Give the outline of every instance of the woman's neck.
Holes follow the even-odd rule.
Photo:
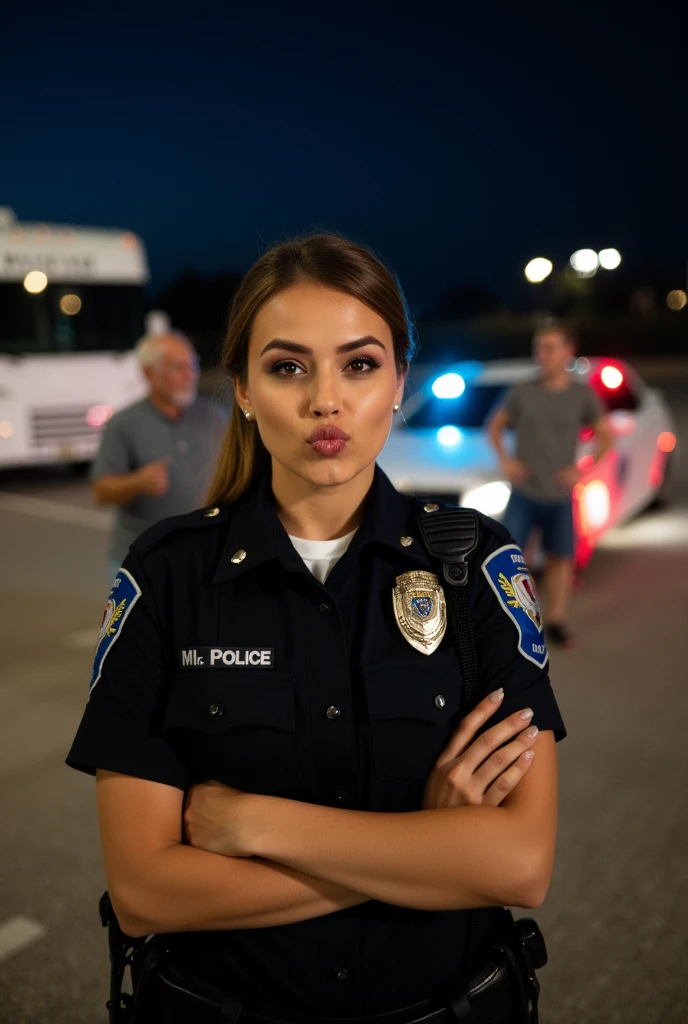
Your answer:
[[[272,487],[277,505],[277,514],[288,534],[307,540],[333,540],[344,536],[357,528],[362,520],[364,503],[373,480],[375,465],[368,467],[347,483],[324,486],[319,486],[295,476],[273,462],[272,477]]]

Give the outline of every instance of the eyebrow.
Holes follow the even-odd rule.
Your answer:
[[[306,346],[290,341],[282,339],[272,339],[263,349],[260,354],[261,357],[270,350],[277,349],[297,354],[312,355],[312,350]],[[377,346],[386,351],[385,347],[381,341],[374,337],[369,335],[343,344],[339,346],[335,350],[337,354],[341,354],[351,352],[371,344]]]

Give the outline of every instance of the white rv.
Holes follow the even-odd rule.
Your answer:
[[[0,209],[0,467],[91,460],[97,451],[101,429],[115,411],[143,396],[146,388],[132,354],[132,345],[143,332],[144,287],[149,277],[143,243],[131,232],[47,224],[18,223],[9,209]]]

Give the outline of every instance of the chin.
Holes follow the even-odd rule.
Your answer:
[[[377,456],[362,462],[358,459],[347,457],[335,456],[327,459],[319,458],[317,462],[313,460],[294,462],[290,464],[282,463],[290,472],[304,480],[318,487],[329,487],[345,485],[374,465]]]

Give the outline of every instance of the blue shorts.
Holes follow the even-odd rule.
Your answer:
[[[520,547],[524,550],[534,526],[540,529],[545,553],[555,557],[574,557],[574,538],[572,504],[570,498],[563,502],[548,503],[534,500],[512,490],[502,521]]]

